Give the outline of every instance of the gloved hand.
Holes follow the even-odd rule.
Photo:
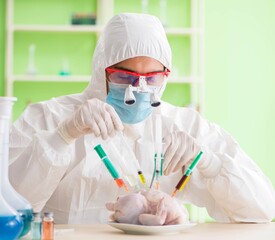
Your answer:
[[[88,100],[76,110],[72,116],[68,119],[61,123],[58,127],[58,132],[63,139],[68,143],[70,143],[81,136],[86,134],[93,133],[97,137],[101,136],[104,140],[109,136],[115,136],[115,131],[119,131],[123,130],[123,126],[121,121],[119,117],[112,106],[98,99],[94,98]]]
[[[180,224],[188,221],[188,213],[184,206],[179,204],[176,199],[171,197],[165,193],[155,190],[151,189],[147,191],[142,191],[137,193],[133,193],[117,198],[116,202],[110,202],[106,203],[106,208],[111,211],[115,212],[110,216],[111,220],[116,221],[121,223],[136,224],[155,226],[160,225],[167,225]]]
[[[163,140],[164,142],[164,146],[163,150],[164,156],[163,171],[165,175],[167,175],[180,169],[194,159],[201,149],[199,145],[198,145],[193,137],[182,131],[176,131],[178,132],[173,132],[173,133],[166,136]]]

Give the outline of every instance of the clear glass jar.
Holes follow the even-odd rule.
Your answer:
[[[31,224],[31,239],[34,240],[41,240],[42,224],[42,220],[40,212],[35,212],[32,214],[33,216]]]

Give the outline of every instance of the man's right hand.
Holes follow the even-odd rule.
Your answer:
[[[71,143],[73,140],[78,138],[83,135],[92,133],[97,137],[101,136],[103,140],[106,139],[110,136],[114,136],[116,131],[122,131],[123,127],[122,123],[118,115],[112,106],[98,99],[94,98],[88,100],[83,104],[74,112],[72,116],[63,122],[58,126],[58,131],[60,135],[67,143]]]

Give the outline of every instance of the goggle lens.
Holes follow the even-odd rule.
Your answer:
[[[161,86],[163,83],[166,76],[168,76],[169,72],[170,71],[161,72],[157,72],[145,74],[140,74],[123,70],[117,69],[107,68],[106,70],[109,74],[109,81],[114,83],[121,84],[125,84],[129,85],[136,86],[139,84],[139,79],[141,76],[144,77],[148,85],[153,86]]]

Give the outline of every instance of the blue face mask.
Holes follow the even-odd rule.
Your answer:
[[[106,102],[112,106],[113,106],[120,118],[122,122],[129,124],[134,124],[142,121],[148,117],[151,113],[152,111],[152,107],[150,101],[150,93],[140,93],[134,92],[134,97],[135,95],[136,100],[135,104],[131,105],[126,105],[124,102],[125,91],[127,87],[123,86],[120,84],[109,83],[109,92],[106,99]]]

